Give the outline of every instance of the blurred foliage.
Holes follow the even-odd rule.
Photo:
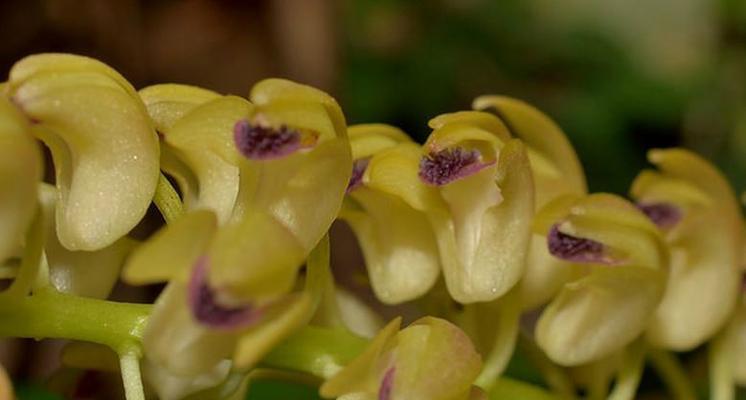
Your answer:
[[[727,171],[739,191],[746,187],[745,163],[740,155],[746,153],[746,119],[744,112],[746,7],[742,1],[660,0],[644,3],[613,1],[592,7],[588,0],[568,0],[560,5],[542,0],[456,1],[359,0],[346,3],[341,96],[351,122],[385,121],[397,124],[421,141],[427,134],[426,120],[440,113],[468,108],[472,97],[486,93],[501,93],[525,99],[549,113],[570,136],[587,171],[592,190],[625,193],[633,176],[645,165],[645,150],[653,147],[682,145],[692,147],[718,162]],[[605,24],[617,17],[628,21]]]

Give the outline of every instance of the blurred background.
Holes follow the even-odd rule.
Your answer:
[[[576,147],[593,190],[625,193],[633,177],[646,165],[645,153],[648,148],[680,145],[691,148],[717,163],[727,174],[739,194],[746,186],[746,2],[739,0],[422,0],[277,0],[148,0],[5,0],[0,2],[0,72],[4,76],[15,61],[29,54],[49,51],[78,53],[98,58],[121,72],[137,88],[161,82],[191,83],[221,92],[245,96],[254,81],[278,75],[329,90],[340,102],[350,123],[383,122],[399,126],[421,142],[428,135],[427,120],[440,113],[469,108],[474,96],[490,93],[516,96],[537,106],[557,121]],[[15,372],[26,376],[43,375],[44,363],[30,362],[31,356],[16,355]]]

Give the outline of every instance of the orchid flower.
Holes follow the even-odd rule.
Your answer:
[[[736,303],[740,288],[740,272],[743,243],[742,219],[738,202],[729,184],[717,169],[708,162],[691,152],[683,149],[651,150],[649,158],[661,171],[643,171],[633,183],[631,193],[640,208],[665,234],[665,238],[671,252],[671,266],[665,293],[647,332],[648,340],[656,346],[680,351],[694,349],[722,328]]]
[[[551,360],[563,366],[576,366],[596,361],[611,355],[636,339],[646,328],[663,294],[668,260],[667,250],[657,229],[635,206],[617,196],[606,194],[594,194],[586,197],[562,196],[551,202],[540,211],[535,220],[535,231],[546,235],[549,252],[556,257],[569,262],[576,268],[584,270],[580,278],[565,285],[540,316],[535,332],[537,342]]]
[[[55,167],[58,202],[56,209],[56,228],[60,243],[69,250],[96,250],[108,246],[130,231],[144,215],[154,194],[158,177],[158,142],[154,129],[143,104],[130,84],[118,73],[101,62],[85,57],[63,54],[41,54],[24,58],[12,67],[4,92],[32,124],[31,131],[51,149]]]
[[[320,392],[323,397],[344,400],[394,400],[417,399],[442,400],[461,400],[483,398],[483,393],[470,385],[479,372],[481,361],[467,336],[453,324],[441,319],[427,317],[419,320],[400,331],[400,319],[395,319],[382,329],[361,354],[321,386]]]
[[[521,140],[526,146],[534,183],[536,211],[539,210],[550,201],[564,194],[584,195],[588,192],[583,171],[573,147],[559,126],[541,111],[522,101],[505,96],[486,95],[476,98],[473,103],[473,108],[479,110],[493,110],[505,125],[510,133]],[[563,284],[573,278],[571,269],[562,267],[563,261],[551,256],[548,251],[543,236],[533,233],[525,271],[518,287],[518,295],[523,309],[529,310],[546,303],[559,291]]]
[[[436,234],[446,286],[453,299],[461,303],[483,302],[496,299],[504,294],[515,285],[523,273],[531,233],[530,226],[533,213],[533,183],[525,147],[519,140],[511,139],[504,125],[493,115],[481,112],[470,111],[441,115],[431,120],[429,124],[433,130],[423,147],[423,154],[419,166],[419,177],[425,183],[436,189],[439,196],[427,202],[429,217]]]
[[[255,272],[256,287],[266,286],[264,290],[257,290],[252,294],[255,300],[251,303],[235,304],[221,303],[220,290],[209,285],[207,274],[214,258],[206,251],[216,239],[218,227],[216,216],[211,211],[201,210],[188,214],[174,222],[136,250],[124,270],[124,279],[132,283],[141,284],[165,281],[169,282],[157,301],[146,328],[143,344],[149,362],[153,364],[151,381],[160,389],[162,398],[179,398],[186,389],[182,386],[164,386],[173,380],[161,378],[171,376],[189,376],[193,379],[201,379],[207,387],[217,384],[231,368],[246,369],[254,365],[262,356],[294,330],[308,322],[321,296],[320,282],[328,273],[328,244],[325,240],[309,259],[306,289],[300,292],[274,292],[276,276],[269,265],[262,271]],[[257,220],[250,226],[262,228],[262,234],[272,238],[280,246],[290,238],[287,231],[277,230],[277,224],[271,216],[252,214]],[[188,386],[188,390],[198,390],[192,386]]]
[[[403,132],[391,126],[379,124],[351,126],[348,131],[354,160],[352,174],[347,190],[347,195],[340,217],[349,223],[356,235],[363,251],[372,287],[378,299],[387,304],[393,304],[411,300],[421,296],[431,288],[439,275],[440,265],[436,239],[426,213],[426,205],[423,201],[437,196],[435,190],[421,182],[417,177],[418,159],[421,149]]]

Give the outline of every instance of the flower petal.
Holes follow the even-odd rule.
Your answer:
[[[233,96],[223,96],[194,107],[188,113],[163,132],[165,140],[177,158],[185,164],[194,176],[198,186],[195,200],[186,206],[190,209],[209,209],[215,211],[221,224],[226,222],[232,214],[239,188],[239,177],[238,160],[233,139],[233,131],[235,122],[249,115],[253,107],[247,100]]]
[[[158,178],[158,141],[144,106],[129,85],[115,72],[100,62],[75,56],[39,55],[20,60],[12,69],[6,90],[27,117],[36,123],[34,131],[51,149],[55,163],[60,200],[57,210],[57,228],[60,241],[66,248],[73,250],[94,250],[107,246],[131,230],[144,215],[154,194]]]
[[[0,261],[4,260],[10,256],[20,244],[36,210],[37,194],[37,182],[41,180],[42,168],[41,152],[30,133],[23,117],[12,104],[5,99],[0,97],[0,159],[0,217]]]
[[[57,238],[54,220],[56,190],[53,186],[46,184],[41,184],[40,191],[40,203],[42,204],[46,227],[45,252],[49,268],[49,281],[59,291],[85,297],[100,298],[107,298],[119,278],[120,270],[124,263],[125,258],[135,246],[135,241],[125,237],[102,249],[94,251],[70,251],[60,244]]]
[[[139,285],[165,281],[177,277],[185,281],[188,272],[198,258],[204,254],[212,238],[217,227],[216,216],[211,211],[202,210],[187,214],[178,219],[173,223],[161,229],[151,238],[136,249],[128,260],[122,274],[122,279],[131,284]]]

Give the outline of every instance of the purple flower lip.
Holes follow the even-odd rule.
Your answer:
[[[638,203],[637,206],[647,217],[661,229],[668,229],[673,227],[682,219],[683,215],[681,209],[670,203],[661,202],[659,203]]]
[[[485,163],[481,161],[480,153],[476,150],[466,150],[457,147],[446,149],[431,153],[421,159],[419,167],[419,176],[421,180],[427,184],[437,186],[445,185],[454,181],[471,175],[492,164],[493,163]]]
[[[188,286],[188,304],[194,318],[201,324],[215,330],[232,331],[247,327],[256,322],[261,316],[261,310],[249,305],[234,307],[223,306],[217,302],[216,294],[209,286],[207,281],[208,261],[207,257],[203,256],[195,263]]]
[[[549,252],[556,257],[567,261],[583,263],[591,263],[612,264],[614,263],[608,256],[605,251],[605,247],[602,243],[589,239],[577,237],[560,232],[558,228],[558,224],[554,224],[551,228],[547,237],[547,243]]]
[[[379,390],[378,396],[378,400],[389,400],[391,396],[391,393],[393,389],[393,383],[394,379],[395,367],[390,367],[385,373],[380,385]]]
[[[234,142],[239,152],[246,158],[256,160],[267,160],[281,158],[291,154],[304,147],[302,142],[301,132],[283,125],[278,128],[276,128],[260,123],[251,123],[246,120],[240,120],[234,126]]]
[[[369,163],[370,158],[362,158],[354,161],[351,176],[347,186],[346,193],[348,194],[363,185],[362,179],[366,169]]]

